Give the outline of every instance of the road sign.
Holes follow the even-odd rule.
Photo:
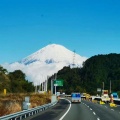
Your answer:
[[[101,88],[97,88],[97,92],[101,92]]]
[[[63,80],[61,79],[56,80],[54,82],[54,86],[63,86]]]

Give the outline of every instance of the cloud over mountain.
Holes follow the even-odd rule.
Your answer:
[[[38,84],[42,83],[46,78],[47,80],[47,76],[51,76],[52,75],[61,69],[65,66],[72,66],[72,65],[74,61],[75,66],[80,67],[81,67],[83,62],[87,59],[86,57],[82,57],[79,55],[69,50],[63,46],[61,45],[55,44],[51,44],[41,49],[25,58],[20,61],[10,64],[7,63],[2,65],[5,68],[10,72],[20,69],[21,70],[26,74],[28,80],[34,82],[34,84]]]

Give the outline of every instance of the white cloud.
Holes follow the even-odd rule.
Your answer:
[[[6,63],[2,65],[2,66],[8,70],[8,72],[13,72],[15,70],[21,70],[26,74],[28,81],[32,81],[35,84],[39,84],[43,82],[47,79],[47,76],[50,76],[57,72],[65,66],[67,66],[71,64],[73,64],[73,59],[74,57],[74,62],[76,65],[77,66],[81,67],[83,62],[84,61],[88,58],[84,57],[82,57],[79,55],[67,49],[63,46],[54,44],[50,45],[49,45],[43,48],[27,57],[21,60],[19,64],[19,62],[11,63],[13,64]]]
[[[56,63],[50,64],[42,63],[38,61],[33,63],[32,63],[28,65],[26,65],[16,62],[12,64],[10,64],[6,63],[2,65],[2,66],[8,70],[8,72],[13,72],[15,70],[20,70],[24,72],[25,73],[28,80],[29,81],[31,81],[35,84],[40,84],[46,80],[48,75],[49,76],[50,76],[57,72],[58,70],[62,69],[65,65],[65,63],[58,63],[60,64]]]

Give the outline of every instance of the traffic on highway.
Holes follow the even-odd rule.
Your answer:
[[[120,120],[120,105],[112,106],[108,103],[101,104],[101,101],[92,100],[94,101],[92,101],[88,99],[81,99],[81,102],[76,102],[72,103],[72,97],[61,97],[57,103],[57,104],[50,108],[40,113],[27,118],[26,120],[43,120],[41,119],[48,120]]]

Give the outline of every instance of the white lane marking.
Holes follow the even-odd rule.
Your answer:
[[[71,107],[71,103],[68,99],[64,99],[67,100],[70,104],[70,105],[67,111],[66,112],[59,120],[62,120],[66,115],[69,111]]]
[[[107,108],[107,106],[104,107]]]
[[[92,108],[89,109],[92,110]]]
[[[84,105],[85,105],[89,108],[90,107],[85,104]],[[95,114],[97,113],[93,112],[94,115],[97,115]],[[97,120],[100,120],[100,118],[97,118]],[[92,111],[92,108],[89,109]],[[101,106],[102,106],[102,105],[101,104]]]
[[[114,109],[112,109],[110,110],[114,111]]]
[[[93,112],[94,115],[97,115],[95,114],[97,113]]]
[[[100,118],[97,118],[97,120],[100,120]]]

